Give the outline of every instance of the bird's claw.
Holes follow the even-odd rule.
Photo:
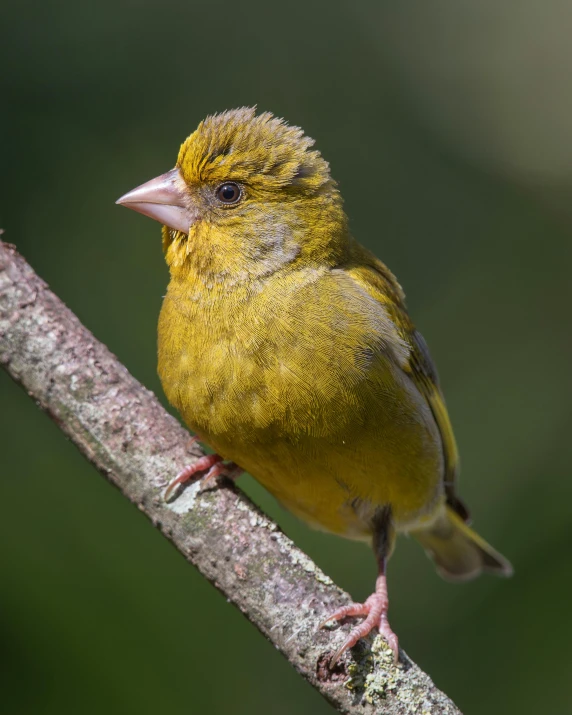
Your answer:
[[[353,603],[338,609],[319,624],[319,628],[323,628],[327,623],[333,620],[338,621],[348,617],[365,616],[364,621],[352,629],[348,637],[332,657],[329,664],[330,669],[333,669],[344,652],[355,645],[362,638],[368,635],[374,628],[378,629],[380,634],[387,642],[394,655],[394,661],[397,665],[399,654],[398,638],[391,628],[387,618],[388,602],[384,594],[374,593],[362,604]]]
[[[202,478],[205,480],[215,479],[224,469],[224,464],[222,464],[222,458],[218,455],[205,455],[192,464],[185,467],[169,484],[164,494],[164,500],[168,502],[176,487],[190,481],[195,481],[201,477],[202,473],[206,472]]]

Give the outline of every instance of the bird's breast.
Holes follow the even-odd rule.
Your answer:
[[[442,466],[440,438],[428,406],[384,346],[385,335],[376,335],[377,325],[369,325],[359,305],[345,305],[334,292],[316,288],[309,280],[300,292],[287,295],[276,289],[266,296],[263,290],[246,298],[233,293],[203,301],[191,300],[171,287],[164,302],[159,323],[159,372],[168,400],[178,408],[187,424],[225,458],[239,463],[300,517],[335,532],[361,537],[370,530],[366,518],[381,504],[392,503],[397,519],[412,520],[438,498]]]

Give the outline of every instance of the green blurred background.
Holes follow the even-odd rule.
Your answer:
[[[555,0],[516,2],[375,1],[357,3],[141,1],[35,2],[4,0],[0,7],[0,225],[52,288],[147,387],[162,395],[155,370],[156,319],[167,281],[157,224],[113,204],[118,195],[173,166],[180,143],[207,113],[247,104],[277,113],[315,137],[342,189],[355,235],[388,263],[407,290],[410,311],[428,341],[438,364],[462,455],[461,493],[471,506],[477,529],[513,561],[517,573],[510,582],[485,578],[459,587],[441,581],[417,545],[403,537],[390,567],[391,617],[403,647],[468,714],[570,712],[572,493],[571,327],[572,52],[569,36],[572,8]],[[4,373],[0,374],[0,650],[0,711],[11,714],[66,713],[325,713],[331,710],[262,637],[168,545],[156,530],[85,462],[53,424]],[[239,482],[332,577],[360,600],[371,591],[375,568],[368,548],[311,531],[281,510],[248,476]]]

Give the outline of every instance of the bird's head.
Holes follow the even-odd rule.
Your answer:
[[[117,202],[163,223],[163,245],[172,273],[193,271],[214,276],[233,276],[237,279],[267,275],[286,265],[317,262],[336,263],[344,252],[347,238],[347,223],[339,193],[330,175],[328,163],[312,147],[314,142],[297,127],[293,127],[267,112],[256,116],[253,108],[242,108],[207,117],[181,146],[175,168],[126,194]]]

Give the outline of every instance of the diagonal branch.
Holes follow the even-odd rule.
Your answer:
[[[169,479],[188,461],[188,433],[163,409],[153,394],[142,386],[49,289],[11,245],[0,241],[0,363],[67,435],[93,465],[151,520],[161,533],[279,649],[298,672],[342,713],[405,715],[460,715],[460,711],[402,651],[400,667],[393,666],[392,657],[381,638],[365,640],[330,673],[325,663],[345,638],[348,625],[334,631],[316,632],[317,625],[326,614],[351,600],[334,583],[237,489],[231,486],[200,493],[195,484],[169,505],[162,500],[162,492]],[[196,446],[193,455],[201,456]]]

